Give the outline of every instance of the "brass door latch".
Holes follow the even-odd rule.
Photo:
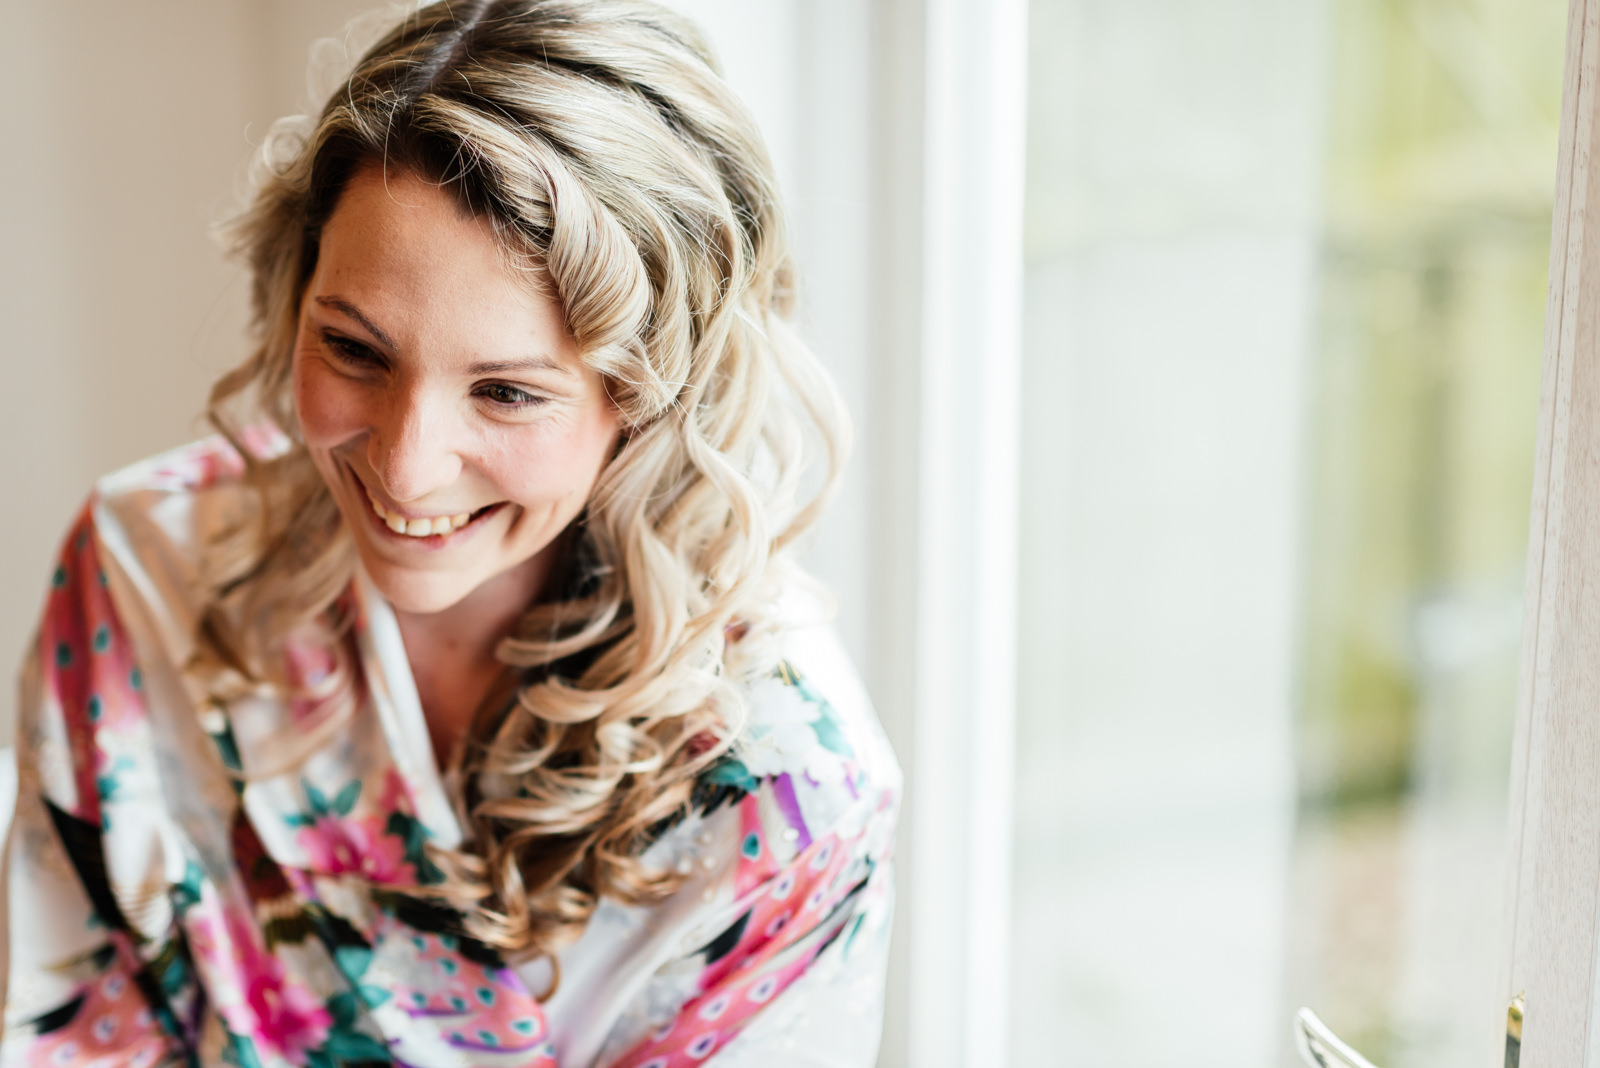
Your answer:
[[[1521,1039],[1525,1006],[1524,995],[1520,993],[1510,1001],[1507,1012],[1506,1039],[1504,1062],[1505,1068],[1519,1068]]]

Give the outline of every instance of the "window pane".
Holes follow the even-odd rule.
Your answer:
[[[1290,1064],[1289,1017],[1304,1002],[1380,1064],[1452,1064],[1482,1054],[1497,949],[1507,782],[1566,10],[1559,0],[1034,0],[1030,9],[1030,98],[1014,961],[1013,1063],[1148,1064],[1179,1057],[1243,1065]]]

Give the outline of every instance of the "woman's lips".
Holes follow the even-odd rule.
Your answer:
[[[380,526],[393,535],[440,545],[447,537],[473,525],[480,519],[500,508],[500,504],[490,505],[471,512],[408,519],[391,512],[385,507],[351,470],[351,477],[368,499],[373,516]]]
[[[426,537],[439,534],[448,534],[466,525],[471,520],[471,513],[462,513],[450,516],[439,516],[428,518],[416,518],[408,520],[387,511],[369,491],[367,497],[375,514],[392,532],[412,537]]]

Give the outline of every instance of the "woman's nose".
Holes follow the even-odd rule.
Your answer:
[[[422,389],[409,389],[394,398],[368,440],[368,462],[384,490],[397,505],[420,501],[455,482],[461,473],[462,465],[456,444],[457,436],[448,402],[428,396]]]

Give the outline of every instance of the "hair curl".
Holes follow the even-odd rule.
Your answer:
[[[236,243],[253,271],[254,355],[214,386],[208,416],[245,458],[251,514],[215,546],[197,661],[218,699],[247,686],[292,685],[278,666],[291,635],[312,633],[338,654],[346,677],[344,714],[355,704],[343,607],[356,558],[336,505],[301,443],[289,382],[299,302],[316,263],[320,235],[353,171],[374,161],[436,181],[491,226],[506,251],[554,288],[585,361],[604,376],[625,434],[569,537],[563,575],[497,647],[507,672],[478,715],[458,765],[468,844],[439,858],[447,879],[438,891],[462,909],[466,932],[518,959],[549,953],[581,931],[601,894],[636,903],[671,892],[682,880],[639,859],[654,829],[685,811],[694,779],[728,746],[739,725],[738,678],[765,665],[778,624],[772,600],[793,567],[785,550],[815,518],[836,479],[848,432],[831,382],[786,322],[794,302],[793,272],[771,164],[751,118],[730,91],[691,24],[644,0],[451,0],[409,14],[363,57],[314,123],[269,138],[252,205],[235,224]],[[820,492],[801,492],[808,438],[820,439],[827,458]],[[282,427],[289,443],[269,456],[247,446],[252,419]]]

